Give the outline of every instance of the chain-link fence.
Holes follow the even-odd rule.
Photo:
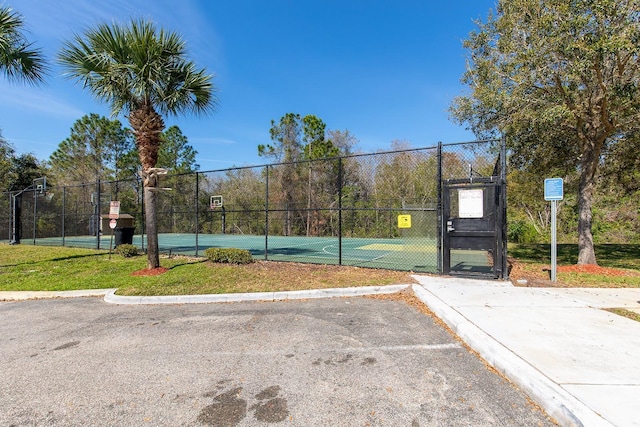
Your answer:
[[[500,141],[491,140],[371,154],[183,174],[161,176],[157,205],[157,217],[160,252],[199,255],[209,246],[248,248],[259,259],[350,265],[430,272],[441,272],[441,201],[442,181],[453,179],[499,176]],[[44,193],[33,189],[17,193],[0,194],[0,239],[43,245],[60,245],[110,248],[109,206],[111,201],[120,201],[120,215],[115,232],[130,228],[134,243],[144,249],[144,211],[141,180],[133,179],[128,181],[100,182],[60,187],[48,187]]]

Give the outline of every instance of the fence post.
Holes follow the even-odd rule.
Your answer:
[[[442,142],[439,140],[437,148],[437,270],[441,275],[443,272],[443,249],[442,245],[443,237],[443,221],[445,220],[443,217],[443,203],[442,196],[443,198],[442,190],[443,192],[442,184],[443,176],[442,165],[443,161],[442,150]]]
[[[13,195],[11,192],[7,192],[8,196],[8,211],[9,215],[8,222],[8,239],[10,243],[13,239],[12,233],[13,227],[13,216],[15,215],[13,212]]]
[[[195,202],[196,206],[195,211],[195,256],[198,257],[199,245],[199,174],[200,173],[196,172],[196,181]]]
[[[269,223],[269,165],[266,165],[265,168],[266,172],[265,173],[265,240],[264,261],[268,260],[268,245]]]
[[[501,252],[502,260],[502,279],[509,279],[509,272],[507,254],[507,240],[508,236],[507,223],[507,180],[506,176],[507,168],[507,160],[506,137],[504,134],[501,139],[500,156],[501,169],[500,174],[501,206],[502,208],[500,214],[502,215],[501,222],[503,224],[502,231],[502,254]]]
[[[66,206],[66,186],[63,186],[62,203],[62,224],[61,228],[62,240],[62,246],[65,246],[65,232]]]
[[[94,210],[95,217],[94,218],[94,228],[96,235],[96,249],[100,249],[100,230],[101,220],[100,216],[101,208],[101,185],[99,177],[96,182],[97,198]]]
[[[338,244],[339,254],[339,265],[342,265],[342,204],[342,189],[343,185],[342,166],[343,168],[341,156],[338,160],[338,216],[339,216],[338,220],[339,246]]]
[[[36,245],[37,223],[37,193],[35,185],[33,187],[33,243],[34,247]]]

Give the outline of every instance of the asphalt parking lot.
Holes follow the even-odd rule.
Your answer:
[[[0,381],[0,426],[109,426],[118,425],[183,426],[268,426],[274,424],[300,426],[546,426],[555,425],[513,385],[489,369],[431,317],[400,300],[389,300],[357,297],[262,303],[258,302],[169,305],[111,305],[98,298],[38,300],[0,303],[0,363],[4,377]]]

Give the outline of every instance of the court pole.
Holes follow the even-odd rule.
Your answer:
[[[101,207],[100,205],[101,201],[101,182],[99,177],[96,182],[96,189],[97,199],[95,203],[94,210],[94,228],[96,235],[96,249],[100,249],[100,233],[101,217],[100,219]]]
[[[439,140],[437,150],[437,212],[436,216],[437,220],[437,270],[441,275],[443,272],[443,250],[444,226],[443,224],[444,220],[443,213],[443,197],[442,178],[443,180],[442,165],[443,161],[442,156],[442,148],[443,144]]]
[[[199,174],[200,173],[196,172],[196,178],[195,201],[195,256],[198,257],[199,245]]]
[[[61,226],[62,242],[62,246],[65,246],[65,230],[66,208],[66,186],[63,186],[62,201],[62,221]]]
[[[265,240],[264,261],[268,260],[268,245],[269,223],[269,165],[265,166],[266,171],[265,176]]]
[[[33,243],[34,247],[36,245],[37,223],[37,193],[35,185],[34,184],[33,195]]]
[[[339,239],[338,243],[339,261],[339,265],[342,265],[342,185],[343,187],[342,178],[342,159],[341,156],[338,160],[338,217],[339,215],[338,222],[338,229]]]

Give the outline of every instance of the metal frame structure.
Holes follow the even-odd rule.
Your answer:
[[[32,185],[29,186],[20,191],[14,193],[10,193],[10,204],[11,216],[10,223],[11,235],[9,244],[13,245],[16,244],[20,244],[21,238],[21,221],[20,217],[21,211],[21,207],[18,201],[22,194],[28,191],[33,191],[34,195],[34,202],[33,206],[34,214],[34,230],[36,226],[35,221],[37,209],[36,197],[38,193],[46,193],[46,177],[41,177],[34,179]],[[35,244],[35,236],[34,238],[34,246]]]

